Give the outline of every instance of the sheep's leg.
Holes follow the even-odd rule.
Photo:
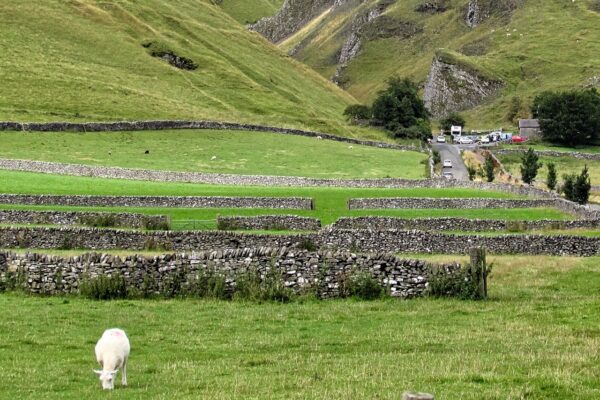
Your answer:
[[[126,357],[123,363],[122,374],[122,384],[123,386],[127,386],[127,377],[126,373],[127,369],[127,359]]]

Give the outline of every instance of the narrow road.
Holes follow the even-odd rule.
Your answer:
[[[459,145],[448,144],[440,143],[432,143],[432,148],[440,153],[442,164],[444,160],[448,160],[452,161],[452,168],[444,168],[444,171],[450,171],[453,173],[454,179],[468,181],[469,177],[467,169],[464,163],[460,154],[460,149]],[[464,149],[470,146],[462,146]]]

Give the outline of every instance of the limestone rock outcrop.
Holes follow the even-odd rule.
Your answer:
[[[470,0],[467,6],[465,14],[465,22],[469,27],[474,28],[493,16],[497,16],[505,19],[509,19],[516,8],[521,4],[523,0]]]
[[[426,107],[435,118],[443,117],[451,113],[476,107],[495,95],[504,85],[502,81],[485,75],[472,68],[457,62],[453,62],[437,55],[433,61],[424,92],[424,99]]]

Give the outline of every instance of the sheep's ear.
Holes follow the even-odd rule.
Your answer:
[[[102,375],[103,371],[97,370],[93,370],[94,373],[98,375]]]

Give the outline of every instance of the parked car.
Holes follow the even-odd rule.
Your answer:
[[[441,135],[439,136],[437,136],[436,142],[439,143],[445,143],[446,141],[446,140],[445,136]]]
[[[446,168],[452,168],[452,161],[450,160],[444,160],[443,163],[443,167]]]
[[[520,136],[513,136],[512,138],[512,142],[515,143],[523,143],[525,140],[526,139]]]
[[[458,138],[458,143],[461,144],[473,144],[473,140],[471,138],[463,136]]]
[[[480,141],[482,144],[486,144],[490,143],[490,139],[489,136],[485,135],[483,136],[481,136]]]
[[[443,172],[442,176],[446,179],[452,179],[454,178],[453,173],[449,171],[444,171],[446,172]]]

